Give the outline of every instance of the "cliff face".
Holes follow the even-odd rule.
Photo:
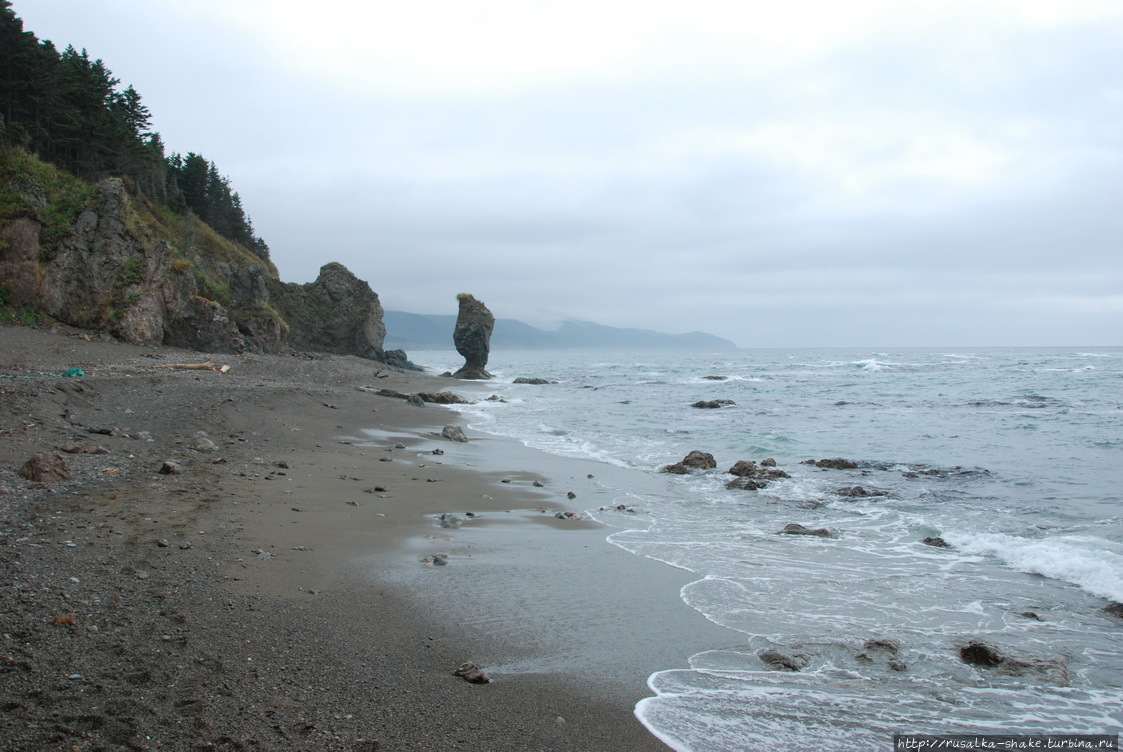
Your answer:
[[[269,280],[270,298],[284,314],[290,328],[289,341],[297,347],[358,356],[382,361],[386,358],[382,348],[386,333],[383,323],[383,311],[379,299],[366,282],[360,280],[341,264],[333,262],[323,266],[315,282],[303,285]]]
[[[385,331],[378,296],[338,263],[324,266],[317,281],[308,285],[282,284],[272,263],[221,237],[191,215],[179,216],[130,196],[121,180],[111,179],[89,186],[12,148],[0,153],[0,306],[34,311],[75,327],[104,331],[128,343],[176,346],[210,352],[283,352],[292,346],[382,360]]]

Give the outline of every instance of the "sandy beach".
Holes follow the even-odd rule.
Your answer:
[[[440,437],[442,426],[460,422],[452,410],[375,394],[383,388],[405,393],[453,391],[469,399],[486,399],[500,384],[463,382],[391,369],[355,357],[225,356],[127,346],[74,330],[2,327],[0,335],[0,562],[3,573],[0,750],[228,749],[383,750],[666,750],[631,714],[651,671],[683,665],[694,651],[731,644],[735,637],[703,619],[676,596],[689,574],[626,553],[604,541],[609,530],[590,520],[555,519],[555,513],[617,504],[613,488],[656,482],[641,473],[606,485],[600,479],[621,469],[545,456],[507,440],[469,433],[467,444]],[[39,452],[62,457],[68,477],[22,478],[19,469]],[[477,663],[493,682],[473,685],[453,673],[466,660]],[[230,366],[228,372],[157,366],[206,363]],[[440,527],[445,512],[460,516],[460,528]]]

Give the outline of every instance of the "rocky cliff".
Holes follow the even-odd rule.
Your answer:
[[[16,149],[0,149],[0,309],[34,316],[44,315],[72,326],[106,332],[127,343],[175,346],[211,352],[283,352],[294,347],[384,360],[382,310],[377,294],[338,263],[324,266],[317,281],[306,285],[282,283],[272,263],[221,237],[191,214],[179,215],[130,193],[121,180],[109,179],[91,186]]]
[[[382,320],[383,312],[379,299],[366,282],[361,281],[341,264],[333,262],[323,266],[315,282],[303,285],[281,282],[275,279],[269,280],[270,299],[275,302],[279,310],[285,311],[290,330],[289,341],[298,348],[350,354],[378,360],[385,360],[382,346],[386,333]]]

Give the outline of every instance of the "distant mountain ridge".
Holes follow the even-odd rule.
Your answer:
[[[542,330],[515,319],[497,319],[491,338],[491,346],[495,349],[725,349],[737,347],[733,342],[704,332],[694,332],[683,334],[668,334],[649,330],[611,327],[590,322],[564,321],[557,330]],[[456,315],[417,314],[387,310],[382,317],[387,331],[384,347],[414,350],[453,349],[452,333],[456,322]]]

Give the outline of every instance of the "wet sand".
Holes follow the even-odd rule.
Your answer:
[[[420,408],[374,391],[453,391],[475,400],[511,385],[467,384],[344,357],[211,356],[85,340],[76,332],[0,327],[0,372],[17,377],[1,381],[0,476],[5,585],[3,686],[6,705],[0,749],[666,750],[631,714],[652,671],[683,666],[691,653],[736,641],[689,608],[676,595],[690,574],[629,554],[605,542],[610,529],[590,520],[556,520],[554,512],[616,505],[620,490],[660,482],[642,473],[539,454],[514,442],[469,431],[466,445],[439,437],[442,425],[462,422],[453,411],[435,406]],[[36,485],[13,472],[31,455],[82,437],[105,443],[106,455],[66,454],[73,477]],[[209,359],[232,366],[227,374],[153,367]],[[476,661],[494,681],[472,685],[452,673],[463,661]],[[456,530],[440,527],[442,513],[460,513],[466,522]],[[180,476],[157,472],[165,459],[184,466]],[[77,364],[87,374],[76,380],[57,376]],[[50,624],[59,613],[74,613],[76,624]],[[201,431],[216,448],[198,448]],[[117,436],[92,432],[117,426]]]

